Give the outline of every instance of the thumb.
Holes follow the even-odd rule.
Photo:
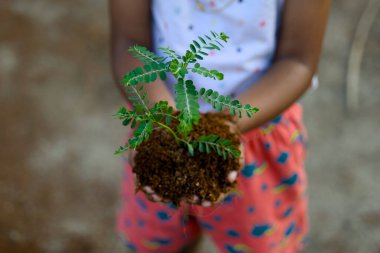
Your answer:
[[[244,167],[245,163],[245,158],[244,153],[245,149],[244,151],[244,145],[242,141],[240,144],[239,150],[240,148],[240,154],[239,161],[241,170]]]
[[[129,150],[127,155],[127,159],[129,163],[132,168],[135,166],[135,161],[136,151],[134,150]]]

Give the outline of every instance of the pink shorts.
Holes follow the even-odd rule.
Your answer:
[[[204,207],[188,205],[181,206],[178,210],[167,204],[149,202],[141,192],[135,194],[133,179],[130,168],[127,162],[123,184],[123,194],[122,205],[118,217],[118,229],[123,238],[128,249],[133,252],[177,252],[203,231],[212,239],[220,252],[236,253],[241,252],[282,253],[291,253],[298,252],[303,247],[308,229],[306,187],[307,183],[304,169],[305,149],[305,131],[302,121],[302,109],[299,104],[294,104],[282,114],[264,126],[246,133],[242,138],[245,148],[245,166],[238,177],[238,190],[226,197],[223,202],[212,207]]]

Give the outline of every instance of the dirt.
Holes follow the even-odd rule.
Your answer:
[[[177,206],[184,200],[191,201],[195,195],[200,199],[195,204],[201,204],[203,200],[215,203],[219,198],[222,193],[227,193],[234,189],[236,182],[230,183],[227,179],[228,173],[232,171],[239,171],[240,167],[239,162],[239,158],[228,155],[225,159],[217,153],[214,149],[210,148],[210,153],[201,152],[196,148],[192,157],[185,146],[177,144],[172,134],[165,129],[160,129],[153,132],[148,141],[144,142],[137,150],[137,154],[135,158],[135,165],[133,171],[136,173],[139,184],[138,189],[142,189],[143,186],[150,186],[161,197]],[[222,114],[209,113],[202,116],[190,136],[190,140],[195,140],[204,135],[216,135],[221,138],[231,140],[238,150],[240,143],[238,133],[231,133],[230,128],[226,123],[227,121],[232,122],[232,117]],[[176,130],[176,125],[172,123],[172,128]]]

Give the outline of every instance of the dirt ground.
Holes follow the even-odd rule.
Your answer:
[[[84,253],[125,252],[114,231],[114,218],[118,205],[118,188],[123,162],[113,156],[113,152],[125,135],[125,130],[111,116],[123,102],[112,83],[109,66],[107,0],[37,0],[31,1],[14,0],[0,2],[0,222],[0,253]],[[310,185],[310,217],[312,228],[310,245],[306,251],[310,253],[380,253],[380,112],[380,82],[380,13],[376,19],[366,44],[360,82],[360,106],[358,112],[349,114],[344,109],[344,95],[348,56],[356,25],[366,1],[336,0],[333,5],[320,70],[320,88],[306,95],[302,101],[305,107],[305,120],[309,130],[309,154],[307,163]],[[211,243],[206,239],[201,252],[213,252]]]

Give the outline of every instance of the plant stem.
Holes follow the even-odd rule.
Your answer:
[[[175,139],[175,140],[178,145],[180,141],[184,141],[185,143],[185,141],[179,138],[172,129],[164,124],[161,123],[156,121],[155,123],[162,127],[166,129],[172,134]]]
[[[180,120],[176,117],[170,114],[160,112],[156,112],[155,114],[154,112],[154,115],[158,115],[157,114],[166,116],[171,117],[171,118],[177,120],[178,121]]]

